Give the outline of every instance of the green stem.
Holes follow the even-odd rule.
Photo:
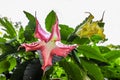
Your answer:
[[[46,77],[43,73],[42,80],[46,80]]]

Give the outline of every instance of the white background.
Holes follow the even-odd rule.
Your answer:
[[[33,16],[36,10],[37,12],[37,17],[39,20],[42,26],[44,27],[44,22],[45,18],[50,11],[53,10],[57,13],[59,19],[59,23],[64,24],[66,24],[70,26],[75,28],[75,26],[76,26],[82,22],[82,21],[89,15],[84,12],[91,12],[94,16],[95,17],[94,20],[98,20],[102,18],[101,17],[104,10],[105,12],[104,20],[105,24],[105,33],[108,40],[105,44],[116,44],[120,45],[120,0],[0,0],[0,16],[3,17],[5,16],[11,19],[13,22],[20,21],[22,22],[22,25],[26,25],[28,21],[27,20],[23,12],[24,10],[29,12],[33,14]]]

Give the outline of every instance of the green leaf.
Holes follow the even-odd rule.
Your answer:
[[[1,74],[0,75],[0,80],[6,80],[6,79],[5,75]]]
[[[81,38],[77,36],[76,36],[73,41],[73,43],[83,45],[83,44],[87,44],[91,42],[90,41],[88,38]]]
[[[92,79],[90,80],[104,80],[104,78],[99,67],[98,68],[97,64],[90,62],[87,60],[85,60],[81,58],[81,63],[84,68],[88,73],[89,76],[90,74],[91,78],[94,78]]]
[[[3,27],[4,27],[3,31],[4,29],[7,33],[9,35],[7,37],[13,38],[17,36],[15,35],[17,35],[14,27],[12,23],[13,22],[8,21],[8,19],[6,18],[0,18],[0,23],[2,26]]]
[[[7,40],[1,37],[0,38],[0,44],[4,44],[6,41]]]
[[[110,51],[106,53],[105,53],[104,57],[109,61],[111,61],[120,57],[120,50],[112,50],[114,51]]]
[[[31,14],[25,11],[24,12],[24,13],[28,19],[29,20],[28,24],[25,28],[24,35],[26,41],[31,41],[29,42],[35,41],[34,34],[35,29],[36,25],[35,21],[35,17]]]
[[[7,71],[10,71],[14,69],[17,64],[16,58],[12,57],[13,56],[8,56],[8,57],[0,62],[0,73]]]
[[[52,74],[51,73],[49,75],[53,76],[51,78],[61,78],[62,80],[69,80],[67,79],[67,74],[65,72],[62,67],[60,67],[58,64],[56,64],[53,66],[53,71],[52,71]],[[63,78],[65,78],[63,79]],[[66,79],[65,79],[66,78]]]
[[[9,69],[10,63],[6,60],[4,60],[0,62],[0,73],[7,71]]]
[[[102,72],[104,76],[105,77],[112,80],[114,79],[115,80],[120,80],[120,66],[118,65],[116,66],[105,66],[101,67]]]
[[[63,40],[67,40],[68,36],[74,31],[74,29],[69,27],[69,26],[61,24],[59,25],[60,27],[61,39]]]
[[[26,11],[23,11],[26,16],[27,17],[29,21],[34,22],[35,21],[35,17],[33,15]]]
[[[12,57],[9,57],[8,60],[10,64],[9,71],[13,70],[17,64],[16,58]]]
[[[20,43],[24,42],[25,39],[24,34],[24,30],[22,26],[21,26],[18,33],[18,40]]]
[[[52,28],[52,27],[55,23],[56,19],[56,13],[52,10],[47,16],[45,20],[45,24],[46,28],[47,31],[51,32]]]
[[[106,53],[110,51],[111,50],[107,47],[103,46],[98,46],[101,53]]]
[[[14,47],[10,44],[3,43],[5,44],[0,44],[0,48],[2,49],[2,55],[0,55],[0,61],[6,57],[8,55],[15,53],[17,51],[17,47]]]
[[[101,53],[99,51],[94,48],[90,46],[84,45],[82,45],[78,47],[78,51],[88,58],[90,58],[94,59],[104,62],[108,61],[101,55]]]
[[[102,41],[102,37],[100,35],[96,34],[92,36],[91,35],[91,39],[94,43],[98,43],[101,39]]]
[[[72,80],[87,80],[88,79],[89,80],[88,78],[84,73],[79,67],[79,66],[71,62],[67,62],[64,60],[65,61],[60,61],[60,66],[63,67],[63,68],[68,75],[69,79]],[[86,78],[87,78],[87,79],[86,79]]]

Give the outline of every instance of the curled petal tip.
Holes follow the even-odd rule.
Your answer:
[[[36,24],[35,35],[34,36],[39,39],[43,41],[47,42],[50,36],[50,34],[43,30],[37,19],[36,20]]]
[[[56,19],[56,21],[54,25],[52,27],[52,32],[50,37],[49,40],[60,41],[61,37],[60,38],[60,33],[58,23],[58,19]]]
[[[17,50],[17,51],[21,50],[19,49],[22,48],[22,46],[19,46]]]

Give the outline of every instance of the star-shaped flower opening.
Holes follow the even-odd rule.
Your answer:
[[[77,45],[76,44],[72,45],[66,45],[62,43],[61,43],[60,39],[61,40],[59,28],[58,23],[58,19],[57,17],[55,23],[52,27],[52,31],[51,34],[43,30],[37,19],[36,20],[36,26],[35,33],[35,37],[39,39],[41,41],[31,43],[29,44],[24,43],[20,46],[23,47],[25,47],[26,51],[40,50],[42,57],[43,61],[42,68],[45,72],[47,68],[48,67],[52,66],[52,62],[53,56],[55,56],[66,57],[72,50],[76,48]]]

